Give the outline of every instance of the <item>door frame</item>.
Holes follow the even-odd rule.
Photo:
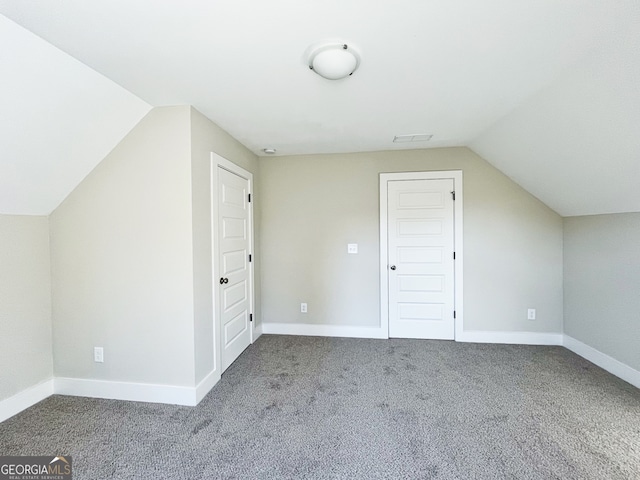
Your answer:
[[[248,180],[250,199],[248,212],[249,218],[248,226],[249,246],[252,260],[249,264],[249,313],[254,315],[253,321],[250,321],[250,345],[257,339],[255,328],[257,320],[255,316],[255,284],[254,270],[255,260],[254,237],[254,215],[253,174],[216,153],[211,152],[210,187],[211,214],[212,280],[212,301],[214,326],[213,330],[214,362],[214,370],[218,370],[222,373],[221,353],[222,349],[222,329],[219,312],[219,304],[218,300],[220,293],[218,279],[220,275],[219,260],[220,247],[218,233],[219,228],[218,217],[219,213],[218,196],[218,169],[222,168],[238,176]]]
[[[380,327],[382,332],[386,332],[387,338],[389,333],[389,299],[388,246],[388,181],[446,179],[452,179],[454,183],[455,198],[454,207],[454,249],[456,256],[454,264],[454,307],[455,311],[454,330],[455,340],[462,339],[464,311],[463,313],[463,175],[462,170],[450,170],[446,171],[434,171],[412,172],[380,173],[380,309]]]

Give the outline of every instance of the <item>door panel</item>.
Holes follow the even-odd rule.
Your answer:
[[[236,251],[230,252],[224,254],[223,263],[223,271],[229,274],[242,270],[247,268],[247,259],[244,250],[240,250]]]
[[[443,293],[445,278],[443,275],[398,275],[399,290],[405,292],[419,292],[424,294],[433,293]]]
[[[397,247],[397,260],[395,264],[401,264],[406,270],[416,266],[418,264],[442,264],[443,260],[443,247]]]
[[[245,310],[230,320],[224,327],[224,340],[225,344],[231,344],[234,340],[238,339],[241,334],[245,331],[247,320]]]
[[[221,321],[222,333],[221,358],[223,371],[247,348],[251,341],[251,335],[249,314],[251,306],[249,291],[250,273],[248,258],[250,251],[250,238],[247,226],[250,220],[248,199],[249,189],[249,181],[218,166],[218,211],[219,275],[220,273],[218,312]]]
[[[232,309],[239,304],[248,300],[247,296],[246,285],[245,281],[241,281],[223,289],[224,290],[223,295],[224,299],[222,303],[223,305],[224,312],[228,312]]]
[[[227,217],[222,219],[222,226],[223,238],[228,240],[233,239],[237,239],[244,240],[246,237],[246,223],[244,219],[232,218]]]
[[[453,179],[431,179],[427,180],[390,180],[387,185],[388,211],[388,263],[396,269],[389,269],[389,337],[453,339],[455,327],[453,315],[454,307],[454,236]]]
[[[443,222],[439,219],[428,220],[424,219],[423,220],[414,219],[410,220],[398,220],[398,229],[399,235],[404,237],[411,236],[440,235],[443,233]]]

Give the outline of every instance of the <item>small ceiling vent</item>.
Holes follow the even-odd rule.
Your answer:
[[[423,142],[430,141],[433,135],[429,134],[409,134],[407,135],[398,135],[394,137],[393,142],[396,143]]]

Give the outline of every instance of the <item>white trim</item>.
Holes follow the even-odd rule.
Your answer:
[[[166,385],[148,384],[59,377],[48,380],[25,390],[0,402],[0,423],[54,394],[85,397],[134,401],[192,406],[196,406],[220,380],[220,376],[216,371],[212,371],[195,387],[185,387]]]
[[[4,421],[54,394],[54,380],[50,379],[30,387],[10,397],[0,401],[0,422]]]
[[[222,366],[221,355],[222,329],[218,310],[217,301],[219,294],[219,286],[218,282],[219,274],[218,262],[219,242],[217,232],[218,210],[218,197],[217,193],[218,175],[218,168],[222,168],[247,180],[249,187],[249,193],[252,198],[249,204],[249,225],[250,251],[253,260],[249,264],[250,287],[249,298],[249,306],[250,312],[253,316],[253,321],[250,326],[250,342],[254,343],[259,335],[255,330],[258,321],[255,311],[255,266],[256,256],[254,238],[254,209],[255,197],[253,193],[253,174],[212,151],[211,154],[210,188],[211,202],[212,270],[213,299],[212,303],[214,323],[214,371],[220,371]]]
[[[379,271],[380,269],[380,326],[381,332],[385,332],[388,339],[389,323],[389,284],[388,261],[388,179],[386,174],[380,174],[379,187],[380,190],[379,195],[380,201],[379,210],[380,218],[379,222],[380,234]]]
[[[354,326],[338,325],[315,324],[271,323],[262,323],[262,333],[267,334],[292,335],[310,336],[333,337],[367,338],[378,339],[384,339],[388,338],[387,333],[382,331],[379,327]]]
[[[380,332],[379,327],[374,327],[316,324],[282,323],[263,323],[263,334],[314,336],[384,339],[389,338]],[[559,333],[517,332],[466,331],[455,340],[459,342],[478,343],[511,344],[534,345],[553,345],[562,346],[563,336]]]
[[[481,343],[504,344],[537,345],[555,345],[559,346],[563,344],[563,337],[561,333],[519,332],[489,331],[466,331],[456,335],[456,342]]]
[[[388,338],[389,324],[388,283],[388,200],[388,182],[396,180],[453,179],[455,195],[454,210],[454,249],[456,253],[456,258],[454,264],[454,308],[456,313],[455,324],[455,340],[462,336],[464,331],[463,292],[463,263],[464,259],[463,236],[463,172],[459,170],[445,171],[380,173],[380,308],[380,330],[386,333],[386,337],[375,337],[379,338]]]
[[[263,326],[262,322],[260,322],[256,324],[254,332],[255,334],[255,339],[254,341],[258,339],[264,332],[263,331]]]
[[[568,335],[564,335],[563,342],[564,347],[625,381],[640,389],[640,371],[639,371],[588,345]]]
[[[195,404],[197,405],[209,392],[218,382],[221,378],[220,372],[213,370],[196,386],[195,391]]]
[[[186,387],[166,385],[150,384],[96,380],[91,379],[61,378],[54,378],[54,390],[56,394],[96,398],[110,399],[191,406],[196,406],[196,387]]]
[[[192,406],[197,405],[217,383],[221,376],[214,370],[207,375],[196,387],[180,387],[176,386],[68,378],[54,378],[28,388],[0,402],[0,423],[54,394],[99,398]],[[562,346],[636,387],[640,389],[640,372],[629,366],[567,335],[557,333],[465,331],[455,341],[478,343],[540,345],[557,345]],[[379,327],[366,327],[331,325],[264,323],[255,328],[258,334],[271,334],[363,338],[388,338],[381,335]]]
[[[213,371],[217,372],[221,375],[221,369],[220,334],[220,325],[217,306],[219,294],[217,280],[219,276],[217,253],[219,251],[217,231],[218,208],[217,193],[217,159],[212,152],[211,156],[210,175],[210,191],[211,217],[210,221],[211,235],[212,287],[212,303],[213,337],[212,341],[213,349]]]

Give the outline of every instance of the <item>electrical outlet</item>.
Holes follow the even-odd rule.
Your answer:
[[[300,306],[300,312],[303,313],[307,313],[307,303],[301,303]]]
[[[348,253],[351,254],[357,254],[358,252],[358,244],[348,244]]]
[[[528,320],[535,320],[536,318],[536,309],[530,308],[529,310],[528,308],[527,316]]]
[[[103,347],[94,347],[94,362],[99,363],[103,363],[104,361],[104,354]]]

